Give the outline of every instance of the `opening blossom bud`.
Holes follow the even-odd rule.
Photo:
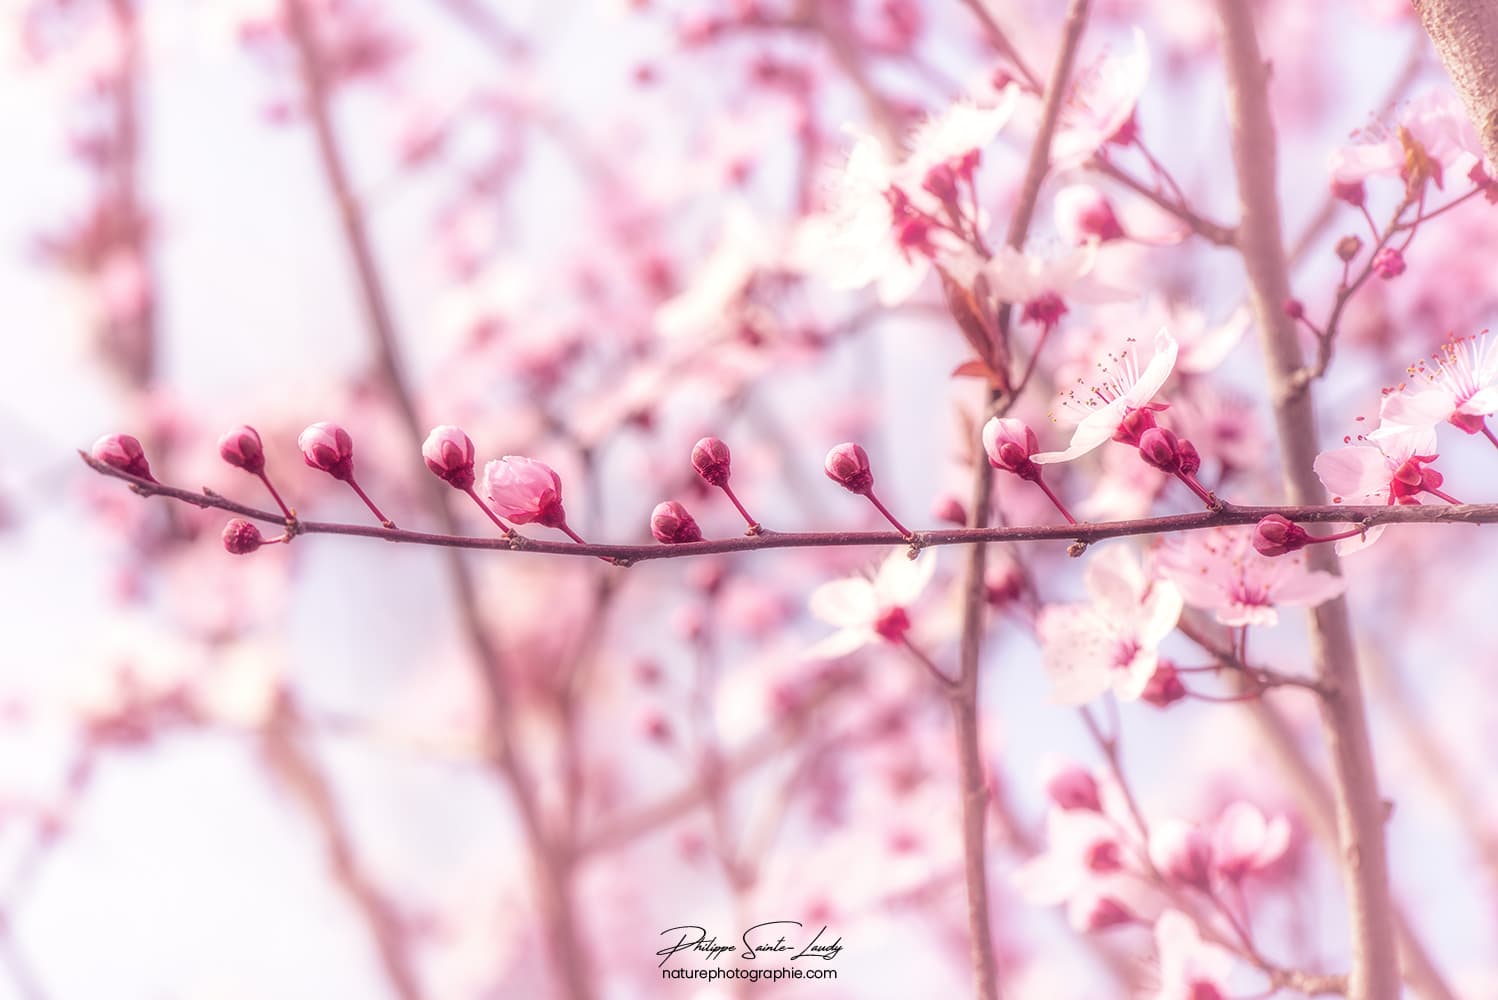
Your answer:
[[[1404,273],[1406,266],[1402,253],[1395,247],[1385,247],[1376,254],[1371,263],[1372,270],[1380,278],[1384,280],[1390,280]]]
[[[255,475],[262,473],[265,467],[265,459],[261,439],[255,429],[247,425],[240,425],[230,430],[220,437],[218,444],[221,457],[225,462]]]
[[[1037,435],[1024,423],[1018,419],[993,417],[987,422],[982,431],[982,441],[991,465],[1032,481],[1040,476],[1039,467],[1030,458],[1039,449]]]
[[[1161,824],[1153,833],[1149,847],[1151,861],[1163,874],[1180,883],[1206,891],[1210,889],[1212,865],[1212,850],[1209,838],[1195,827],[1182,821],[1172,820]]]
[[[485,489],[499,514],[518,524],[539,523],[546,527],[559,528],[564,526],[566,518],[562,500],[560,478],[550,467],[536,460],[519,456],[505,456],[486,465],[484,476]]]
[[[98,461],[136,477],[155,482],[141,444],[136,437],[126,434],[110,434],[99,438],[92,447],[91,454]]]
[[[1158,708],[1164,708],[1186,697],[1188,693],[1175,666],[1167,661],[1161,661],[1140,696],[1142,700]]]
[[[708,485],[721,488],[728,482],[730,475],[730,452],[728,447],[722,440],[712,437],[704,437],[697,442],[691,453],[691,460],[693,467],[698,474]]]
[[[1171,431],[1160,427],[1152,427],[1144,432],[1139,439],[1138,449],[1141,457],[1146,463],[1168,473],[1177,473],[1181,466],[1178,437]]]
[[[829,478],[856,494],[867,494],[873,487],[873,478],[867,453],[862,447],[850,442],[837,445],[829,451],[824,464],[824,471]]]
[[[1101,812],[1100,792],[1095,779],[1089,771],[1077,765],[1067,765],[1053,774],[1045,786],[1046,793],[1053,803],[1065,811],[1079,810]]]
[[[221,536],[224,547],[230,554],[241,555],[252,553],[262,546],[265,540],[257,526],[246,520],[237,518],[229,521],[225,526]]]
[[[458,427],[447,425],[441,425],[432,429],[422,445],[422,454],[426,465],[433,474],[458,490],[466,490],[472,487],[475,481],[475,450],[471,439]]]
[[[651,518],[651,529],[654,539],[664,544],[676,544],[700,541],[702,537],[699,525],[683,505],[675,501],[666,501],[656,505]]]
[[[1277,514],[1272,514],[1265,517],[1256,525],[1252,540],[1253,548],[1263,556],[1274,557],[1297,551],[1310,543],[1312,536],[1297,524]]]
[[[352,476],[352,463],[353,443],[351,437],[345,429],[330,422],[319,422],[309,426],[299,435],[298,444],[307,466],[326,472],[340,480],[349,480]]]

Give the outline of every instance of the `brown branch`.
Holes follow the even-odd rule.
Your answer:
[[[245,518],[278,525],[294,537],[319,534],[381,539],[392,543],[576,557],[603,557],[625,566],[638,562],[773,549],[842,547],[911,546],[917,548],[1049,540],[1075,541],[1085,545],[1112,538],[1163,534],[1254,524],[1272,514],[1303,524],[1349,524],[1367,526],[1401,524],[1450,524],[1479,525],[1498,522],[1498,504],[1358,506],[1352,505],[1239,505],[1219,501],[1219,509],[1118,521],[1014,527],[972,527],[913,532],[913,540],[894,531],[771,531],[674,545],[593,543],[582,544],[517,536],[481,537],[384,528],[378,525],[298,520],[288,522],[282,514],[239,503],[210,490],[196,492],[139,479],[80,452],[82,460],[100,474],[125,481],[141,497],[166,497],[201,508],[222,510]]]
[[[1290,384],[1303,364],[1296,330],[1282,307],[1290,292],[1281,230],[1276,175],[1276,134],[1268,111],[1268,65],[1261,55],[1250,6],[1243,0],[1218,0],[1228,87],[1229,115],[1241,210],[1239,238],[1275,401],[1275,413],[1287,498],[1293,503],[1307,503],[1322,492],[1313,468],[1318,446],[1310,392],[1292,393]],[[1340,861],[1348,900],[1352,949],[1349,988],[1351,1000],[1395,1000],[1400,988],[1384,834],[1385,807],[1379,793],[1345,596],[1312,609],[1310,634],[1318,678],[1329,690],[1320,700],[1324,731],[1332,756]],[[1312,567],[1338,574],[1338,559],[1327,546],[1317,545],[1309,553]]]
[[[1413,0],[1413,5],[1454,83],[1479,134],[1488,160],[1498,164],[1498,6],[1482,0]]]

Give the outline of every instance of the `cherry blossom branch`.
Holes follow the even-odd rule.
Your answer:
[[[1464,0],[1413,0],[1413,5],[1454,83],[1479,134],[1488,160],[1498,164],[1498,8],[1491,4]]]
[[[1240,0],[1217,0],[1226,69],[1233,152],[1241,204],[1240,244],[1271,383],[1287,498],[1293,503],[1308,503],[1322,491],[1312,466],[1317,452],[1316,424],[1309,391],[1293,392],[1293,379],[1303,365],[1295,330],[1283,308],[1290,292],[1280,223],[1276,173],[1276,135],[1270,116],[1267,88],[1270,69],[1260,53],[1252,10]],[[1330,690],[1320,699],[1324,728],[1333,759],[1334,791],[1343,876],[1350,912],[1352,951],[1348,995],[1355,1000],[1394,1000],[1400,989],[1383,825],[1385,808],[1379,794],[1345,596],[1313,608],[1310,632],[1318,677]],[[1309,556],[1311,567],[1338,574],[1338,560],[1328,546],[1315,546]]]
[[[1214,245],[1227,247],[1236,245],[1237,235],[1236,228],[1212,221],[1193,210],[1184,200],[1169,196],[1141,181],[1100,153],[1088,161],[1088,167],[1118,182],[1143,197],[1162,210],[1185,224],[1196,234]]]
[[[1028,65],[1006,32],[988,8],[984,0],[962,0],[963,4],[971,11],[979,22],[989,43],[1002,55],[1010,61],[1032,91],[1039,92],[1041,87],[1041,80]]]
[[[757,534],[666,545],[561,542],[520,536],[481,537],[384,528],[376,525],[286,519],[282,514],[239,503],[207,488],[196,492],[142,479],[79,452],[83,461],[98,473],[127,482],[132,491],[144,497],[165,497],[201,508],[219,510],[282,527],[293,537],[318,534],[374,538],[394,543],[565,556],[605,557],[622,566],[647,561],[773,549],[894,546],[908,545],[918,550],[933,547],[1048,540],[1071,541],[1077,556],[1090,544],[1112,538],[1165,534],[1255,523],[1273,514],[1300,524],[1344,523],[1366,527],[1395,524],[1452,524],[1475,525],[1498,523],[1498,504],[1357,506],[1353,505],[1239,505],[1218,500],[1218,509],[1117,521],[1011,527],[978,527],[912,531],[908,537],[896,531],[762,531]]]

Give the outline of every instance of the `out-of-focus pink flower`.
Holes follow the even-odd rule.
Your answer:
[[[91,454],[98,461],[139,478],[155,482],[140,441],[132,435],[124,434],[110,434],[101,437],[92,445]]]
[[[1373,273],[1383,280],[1390,280],[1404,273],[1406,269],[1406,265],[1402,252],[1396,247],[1384,247],[1375,254],[1370,264]]]
[[[1104,243],[1125,237],[1125,231],[1109,199],[1100,189],[1088,184],[1073,184],[1056,191],[1054,206],[1054,217],[1056,228],[1066,242],[1078,246],[1093,241]]]
[[[1303,553],[1271,558],[1254,550],[1255,529],[1243,526],[1183,534],[1167,539],[1160,548],[1157,563],[1160,572],[1178,586],[1186,604],[1214,612],[1218,621],[1228,626],[1275,625],[1278,621],[1277,606],[1316,606],[1345,592],[1347,580],[1333,574],[1310,569]]]
[[[497,513],[518,524],[539,523],[546,527],[559,528],[565,524],[566,518],[562,498],[560,478],[548,465],[526,457],[508,455],[486,464],[484,475],[484,487]]]
[[[466,490],[472,487],[475,481],[475,449],[472,441],[464,431],[457,427],[449,425],[440,425],[433,428],[423,443],[422,456],[429,470],[435,475],[457,489]]]
[[[897,550],[884,560],[872,578],[857,576],[822,584],[810,597],[809,608],[813,616],[836,627],[838,631],[819,642],[808,651],[809,656],[817,658],[836,658],[881,639],[899,643],[911,626],[909,611],[932,578],[936,562],[935,555],[923,554],[915,560],[909,559],[904,550]]]
[[[846,442],[831,449],[825,459],[824,470],[828,477],[854,494],[866,494],[872,489],[873,479],[869,459],[865,450],[855,443]]]
[[[931,515],[935,520],[963,527],[967,522],[967,513],[962,501],[952,494],[948,493],[938,497],[932,502]]]
[[[256,525],[244,519],[235,518],[230,520],[224,527],[221,537],[224,547],[229,553],[239,555],[248,554],[257,550],[264,542],[263,536]]]
[[[1150,58],[1143,32],[1136,27],[1133,34],[1133,49],[1127,54],[1110,53],[1093,65],[1082,70],[1063,104],[1051,151],[1052,167],[1061,171],[1083,164],[1110,141],[1125,144],[1134,139],[1134,116],[1137,103],[1149,78]]]
[[[309,426],[299,435],[298,444],[307,466],[326,472],[335,478],[347,481],[352,475],[353,442],[348,432],[340,426],[330,422],[319,422]]]
[[[1224,878],[1235,881],[1266,868],[1280,859],[1289,847],[1291,831],[1288,821],[1281,815],[1268,820],[1259,809],[1250,803],[1239,801],[1229,806],[1218,819],[1213,836],[1213,850],[1216,871]]]
[[[1159,664],[1158,645],[1174,630],[1182,609],[1182,596],[1172,581],[1148,576],[1126,545],[1108,545],[1091,557],[1084,577],[1089,603],[1047,606],[1038,622],[1043,659],[1052,680],[1053,697],[1062,704],[1082,705],[1111,689],[1122,700],[1138,699]]]
[[[1482,430],[1484,418],[1498,411],[1498,343],[1484,333],[1474,337],[1461,338],[1444,345],[1428,364],[1423,360],[1410,368],[1411,378],[1426,387],[1415,389],[1404,387],[1383,397],[1380,409],[1380,425],[1368,438],[1378,441],[1408,433],[1428,431],[1447,421],[1468,433],[1478,433]]]
[[[1157,919],[1154,930],[1160,965],[1161,984],[1154,1000],[1223,1000],[1228,996],[1227,981],[1233,966],[1232,955],[1221,947],[1203,942],[1193,920],[1184,913],[1169,909]]]
[[[1047,812],[1045,851],[1019,867],[1012,876],[1013,885],[1027,902],[1037,906],[1067,905],[1069,920],[1075,929],[1089,933],[1136,919],[1129,902],[1138,892],[1137,879],[1125,866],[1126,855],[1116,826],[1101,812],[1053,808]]]
[[[1038,440],[1032,429],[1022,421],[1014,418],[993,417],[984,425],[981,436],[984,447],[991,465],[1032,481],[1040,475],[1031,457],[1038,450]]]
[[[683,505],[675,501],[666,501],[657,505],[653,510],[650,523],[653,537],[663,544],[677,544],[700,541],[703,536],[696,521]]]
[[[1055,767],[1045,782],[1046,794],[1056,806],[1064,810],[1081,810],[1100,812],[1102,808],[1098,784],[1091,771],[1077,764],[1068,762]]]
[[[1208,837],[1195,825],[1172,819],[1159,823],[1151,833],[1149,847],[1151,862],[1161,873],[1178,882],[1204,890],[1209,890],[1212,871],[1212,845]]]
[[[1483,162],[1482,146],[1468,115],[1453,90],[1443,89],[1425,93],[1411,101],[1402,110],[1394,127],[1377,126],[1368,130],[1355,141],[1332,152],[1327,162],[1334,183],[1345,185],[1357,184],[1372,176],[1404,177],[1410,156],[1410,143],[1417,143],[1436,169],[1434,179],[1438,187],[1442,185],[1444,176],[1453,173],[1464,175]]]
[[[1134,297],[1131,293],[1111,287],[1097,280],[1092,274],[1097,254],[1097,244],[1088,243],[1054,258],[1033,256],[1007,246],[998,248],[983,269],[992,292],[1000,301],[1015,303],[1023,307],[1025,319],[1045,325],[1054,326],[1068,310],[1067,303],[1092,305],[1121,302]]]
[[[253,474],[260,474],[265,469],[265,460],[262,442],[255,429],[247,425],[240,425],[230,430],[220,437],[218,443],[220,455],[225,462]]]
[[[1077,425],[1068,447],[1061,451],[1036,454],[1032,459],[1038,464],[1048,464],[1075,459],[1115,437],[1131,415],[1147,408],[1159,408],[1152,401],[1173,370],[1177,354],[1177,343],[1167,330],[1161,329],[1155,336],[1154,355],[1141,371],[1132,337],[1124,353],[1110,356],[1101,369],[1101,377],[1096,384],[1069,391],[1060,401],[1061,415],[1075,419]]]

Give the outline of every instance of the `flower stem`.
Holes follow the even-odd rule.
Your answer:
[[[749,514],[744,506],[739,500],[728,483],[724,482],[720,487],[727,497],[745,520],[748,526],[746,534],[753,535],[759,534],[762,526]]]
[[[1485,419],[1481,426],[1482,434],[1496,447],[1498,447],[1498,436],[1487,426]]]
[[[513,528],[495,514],[470,485],[464,491],[495,525],[508,536],[513,537],[515,533]]]
[[[874,506],[891,524],[900,534],[909,540],[913,540],[913,534],[900,523],[878,498],[871,488],[865,495]]]
[[[1069,524],[1074,525],[1078,523],[1057,496],[1043,480],[1037,472],[1034,482],[1040,488]]]
[[[258,474],[258,476],[264,484],[272,497],[286,517],[288,521],[292,521],[296,519],[295,512],[284,502],[279,494],[272,484],[263,468]]]
[[[386,529],[396,529],[395,523],[385,516],[359,485],[351,475],[346,481],[353,490],[371,511]]]

